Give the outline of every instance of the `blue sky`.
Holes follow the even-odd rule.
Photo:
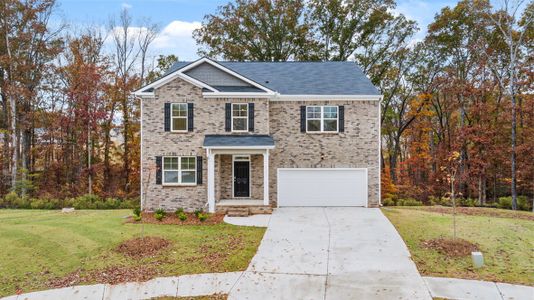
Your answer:
[[[204,15],[215,12],[218,6],[225,4],[229,0],[104,0],[58,0],[59,8],[57,18],[66,21],[72,28],[80,27],[88,24],[99,25],[105,25],[111,16],[116,15],[123,8],[128,8],[135,21],[145,17],[150,18],[152,22],[157,23],[161,29],[161,33],[153,45],[152,51],[154,55],[161,54],[176,54],[182,60],[191,60],[197,58],[196,51],[197,47],[191,36],[192,30],[199,27]],[[433,20],[434,15],[440,11],[442,7],[455,5],[456,0],[432,0],[428,1],[418,0],[398,0],[397,11],[418,22],[421,30],[415,39],[420,39],[424,36],[427,25]]]

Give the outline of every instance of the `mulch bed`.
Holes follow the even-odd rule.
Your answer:
[[[458,257],[467,256],[471,254],[471,252],[478,250],[478,246],[468,241],[458,238],[454,239],[448,238],[439,238],[435,239],[429,240],[421,242],[424,248],[435,250],[441,254],[450,257]]]
[[[126,222],[131,223],[159,224],[174,225],[210,225],[223,223],[224,215],[219,213],[212,214],[208,214],[208,218],[203,222],[198,219],[194,213],[184,213],[187,215],[187,219],[184,221],[181,220],[172,212],[167,213],[165,217],[160,221],[155,218],[154,213],[150,212],[141,212],[142,220],[138,222],[134,221],[133,217],[129,217]]]
[[[506,210],[500,209],[491,209],[480,207],[457,207],[456,210],[457,214],[480,216],[483,216],[505,218],[512,218],[523,219],[527,220],[534,221],[534,213],[527,213],[519,211]],[[446,214],[452,214],[452,207],[436,206],[430,206],[421,208],[426,211],[439,213]]]
[[[126,241],[120,244],[116,249],[116,251],[130,257],[134,258],[153,257],[157,255],[161,250],[169,246],[171,243],[170,241],[159,237],[147,236],[149,237],[144,237],[134,238]]]
[[[63,277],[51,279],[48,284],[52,288],[59,288],[94,282],[112,284],[116,284],[126,282],[140,282],[147,281],[153,278],[157,275],[157,270],[151,266],[141,265],[140,266],[130,267],[116,266],[99,270],[85,271],[80,269]]]

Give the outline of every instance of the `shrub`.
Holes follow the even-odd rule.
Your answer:
[[[123,209],[132,209],[139,206],[140,204],[140,199],[138,198],[134,198],[136,199],[125,199],[121,201],[120,202],[118,208]]]
[[[159,213],[155,213],[154,217],[155,215],[155,218],[159,221],[163,221],[161,220],[165,217],[164,215]]]
[[[134,221],[137,222],[141,221],[142,219],[143,218],[139,215],[134,215],[133,218]]]
[[[383,206],[394,206],[395,204],[395,202],[390,198],[386,198],[382,200],[382,202]]]
[[[197,216],[200,221],[203,222],[208,218],[208,215],[203,213],[199,213]]]
[[[408,198],[404,199],[398,199],[397,201],[397,205],[402,206],[421,206],[422,204],[422,202],[417,200],[413,198]]]
[[[7,194],[6,194],[4,198],[4,202],[6,207],[16,207],[15,204],[20,197],[18,195],[15,191],[12,191]]]
[[[187,218],[187,216],[183,211],[177,214],[178,218],[182,221],[185,221]]]
[[[517,199],[517,208],[520,210],[530,211],[531,209],[531,203],[526,196],[518,196]],[[498,208],[507,209],[512,209],[512,198],[513,197],[510,196],[506,197],[500,197],[497,206]]]
[[[175,213],[178,217],[179,214],[184,212],[184,208],[180,208],[182,207],[178,208],[175,212]]]
[[[196,209],[194,212],[195,216],[198,218],[200,214],[201,214],[203,213],[203,209],[201,207],[200,209]]]
[[[27,209],[31,208],[31,204],[30,200],[26,197],[17,197],[17,198],[13,200],[12,207],[17,208],[23,209]]]
[[[141,216],[141,208],[139,207],[135,207],[133,210],[133,215],[139,217]]]
[[[166,215],[166,213],[164,209],[162,208],[160,208],[155,210],[155,218],[159,221],[161,221]]]
[[[429,196],[429,200],[431,205],[435,205],[450,206],[452,205],[451,200],[450,198],[443,197],[439,197]]]
[[[458,204],[459,206],[470,207],[475,207],[477,202],[475,199],[471,198],[461,198],[459,199],[458,200]]]

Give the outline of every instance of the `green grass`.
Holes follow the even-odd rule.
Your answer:
[[[496,281],[530,285],[534,285],[534,221],[521,219],[489,216],[467,215],[457,215],[457,236],[478,245],[484,256],[485,266],[479,269],[473,269],[470,256],[458,258],[447,257],[433,250],[422,247],[423,241],[440,237],[453,237],[452,214],[429,212],[421,208],[386,208],[382,210],[397,229],[405,241],[420,272],[424,275]]]
[[[50,279],[64,276],[80,268],[87,271],[100,269],[112,266],[131,267],[142,265],[153,267],[157,270],[157,276],[169,276],[185,274],[244,270],[254,255],[265,230],[261,228],[241,227],[225,224],[198,226],[184,226],[144,224],[144,235],[157,236],[172,240],[172,245],[156,257],[139,259],[129,258],[113,250],[124,240],[140,236],[143,226],[139,224],[125,224],[124,216],[131,215],[130,210],[88,210],[67,214],[56,211],[26,210],[0,210],[0,296],[13,295],[18,287],[24,292],[47,288],[47,283]]]

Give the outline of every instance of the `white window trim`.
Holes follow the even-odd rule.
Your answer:
[[[162,159],[162,164],[161,168],[162,176],[162,185],[167,186],[193,186],[197,185],[197,160],[196,156],[163,156]],[[165,158],[178,158],[178,169],[174,169],[168,170],[166,171],[177,171],[178,173],[178,182],[176,183],[169,183],[165,182]],[[192,170],[182,170],[181,165],[181,159],[183,158],[194,158],[194,164],[195,168]],[[195,177],[194,175],[195,182],[193,183],[182,183],[182,171],[194,171]]]
[[[306,106],[305,112],[306,122],[306,132],[309,133],[313,134],[332,133],[339,133],[339,106],[329,105],[309,105],[311,106]],[[324,113],[324,108],[327,107],[335,107],[337,111],[336,126],[336,131],[325,131],[324,128],[324,120],[325,122]],[[320,118],[308,118],[308,107],[319,107],[321,108],[320,113]],[[309,131],[308,128],[308,120],[320,120],[320,130],[318,131]],[[326,120],[335,120],[332,118],[326,118]]]
[[[171,103],[170,112],[170,126],[171,132],[188,132],[188,123],[189,119],[188,116],[189,110],[188,105],[189,104],[181,102],[183,103]],[[173,116],[173,106],[175,105],[185,105],[186,107],[186,115],[185,117],[181,116]],[[183,130],[175,130],[173,124],[174,124],[173,119],[177,118],[175,119],[181,119],[185,118],[185,129]]]
[[[231,103],[231,132],[248,132],[249,128],[249,104],[247,103]],[[238,116],[236,116],[234,117],[233,111],[234,113],[234,108],[233,110],[234,105],[246,105],[247,109],[246,110],[246,117]],[[234,122],[234,118],[239,119],[245,119],[246,123],[246,128],[243,130],[234,130],[234,125],[233,127]]]

